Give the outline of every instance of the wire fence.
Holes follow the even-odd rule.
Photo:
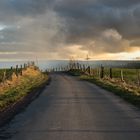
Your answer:
[[[104,66],[102,65],[99,67],[94,68],[90,66],[83,64],[81,64],[77,62],[71,61],[67,66],[59,67],[46,70],[49,72],[54,72],[58,71],[56,72],[64,71],[62,72],[69,71],[79,74],[84,74],[95,77],[95,78],[106,79],[114,79],[122,81],[120,82],[125,82],[129,84],[132,84],[140,86],[140,71],[139,67],[134,67],[134,68],[129,66],[128,69],[126,66],[125,68],[121,67],[114,67]]]
[[[22,65],[16,65],[14,68],[12,65],[12,67],[8,69],[9,68],[5,69],[0,69],[0,83],[5,82],[7,80],[11,80],[12,78],[12,76],[13,74],[17,76],[17,77],[21,75],[22,77],[22,73],[24,69],[25,71],[28,67],[33,66],[36,64],[33,62],[28,62],[26,65],[26,63]]]

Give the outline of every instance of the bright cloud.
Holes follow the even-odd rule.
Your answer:
[[[140,23],[140,0],[72,0],[1,0],[0,3],[0,59],[32,59],[36,57],[43,59],[69,59],[70,57],[74,57],[78,59],[84,59],[88,53],[93,59],[132,59],[140,56],[139,52],[140,44],[140,29],[139,31]]]

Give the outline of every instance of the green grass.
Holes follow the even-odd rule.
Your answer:
[[[19,83],[11,86],[7,88],[4,92],[0,94],[0,110],[2,110],[8,106],[16,102],[24,97],[28,94],[34,89],[38,88],[39,87],[48,80],[48,76],[45,74],[40,74],[37,76],[24,76],[21,78]]]
[[[113,74],[112,72],[113,79],[119,80],[116,82],[112,82],[106,79],[109,78],[109,68],[105,68],[104,71],[104,75],[105,79],[106,80],[98,78],[100,77],[99,72],[99,68],[95,68],[97,69],[93,69],[92,73],[93,75],[91,76],[83,74],[81,71],[75,70],[70,71],[69,74],[71,74],[75,76],[79,76],[80,78],[80,79],[88,81],[97,85],[105,89],[114,93],[122,98],[127,101],[140,108],[140,87],[138,85],[138,76],[139,70],[137,69],[129,69],[113,68],[112,70]],[[123,70],[123,74],[125,82],[128,87],[123,86],[124,82],[123,84],[120,79],[121,75],[121,70]],[[131,86],[128,86],[129,85]]]
[[[96,78],[89,76],[85,75],[81,75],[80,78],[80,79],[88,81],[97,85],[103,88],[104,89],[105,89],[114,93],[122,98],[127,101],[140,108],[140,95],[137,95],[133,93],[135,92],[131,92],[125,89],[120,87],[117,85],[109,83],[107,83]]]
[[[17,71],[14,69],[10,70],[12,69],[0,69],[0,82],[2,82],[4,76],[4,72],[6,72],[6,76],[5,79],[10,79],[13,73],[13,72]],[[18,69],[18,73],[22,72],[21,71],[21,69]]]
[[[121,79],[121,69],[123,72],[123,77],[126,83],[127,82],[129,84],[135,85],[138,84],[138,73],[140,78],[140,71],[139,69],[135,69],[121,68],[112,68],[112,74],[113,78],[117,79]],[[100,69],[98,68],[96,68],[92,70],[92,72],[95,78],[99,78],[101,76],[99,75]],[[109,77],[109,68],[105,68],[104,71],[104,77]]]
[[[124,80],[129,83],[132,84],[133,83],[134,84],[138,82],[138,74],[139,70],[137,69],[126,69],[122,68],[124,69],[116,68],[111,69],[114,71],[112,71],[113,73],[113,78],[118,78],[118,80],[121,76],[121,69],[123,72]],[[107,69],[105,69],[105,76],[107,72],[108,76],[109,74],[109,70]]]
[[[0,82],[2,82],[4,74],[5,70],[6,72],[6,79],[10,77],[12,74],[12,73],[11,69],[0,69]]]

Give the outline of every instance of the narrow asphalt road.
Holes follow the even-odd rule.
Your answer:
[[[64,74],[52,74],[52,79],[51,83],[36,100],[31,103],[23,112],[19,114],[8,124],[4,127],[0,129],[0,140],[140,140],[140,110],[130,105],[111,93],[104,90],[92,84],[85,81],[81,81],[74,77],[68,76]]]

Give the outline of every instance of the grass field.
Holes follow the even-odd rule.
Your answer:
[[[95,84],[105,89],[114,93],[122,98],[127,101],[131,103],[140,108],[140,89],[135,88],[137,89],[130,87],[132,88],[131,90],[129,86],[129,88],[125,85],[118,83],[120,84],[116,83],[112,83],[112,82],[99,79],[97,79],[93,77],[85,75],[81,75],[80,78],[83,80],[85,80]]]
[[[14,73],[11,80],[7,80],[3,83],[2,81],[0,84],[0,110],[2,110],[11,104],[15,103],[16,102],[28,94],[34,89],[38,87],[48,80],[48,76],[45,74],[43,74],[40,70],[33,68],[35,67],[30,67],[23,71],[23,75],[22,76],[20,75],[17,77]],[[2,70],[0,71],[3,75],[3,71],[5,70]],[[9,71],[10,73],[10,70]]]
[[[110,78],[110,70],[109,68],[105,68],[104,71],[104,78],[101,79],[100,76],[100,69],[98,68],[91,70],[91,74],[86,74],[80,70],[73,70],[69,71],[70,74],[74,76],[78,76],[83,80],[84,80],[88,81],[97,85],[114,93],[127,101],[139,107],[140,107],[140,82],[139,84],[140,77],[140,73],[138,69],[117,68],[113,68],[112,71],[112,78]],[[123,80],[122,82],[122,78],[121,73],[123,73]]]
[[[0,69],[0,81],[1,83],[4,79],[3,78],[7,79],[11,79],[11,77],[14,71],[16,74],[16,69],[15,68],[13,69]],[[21,71],[20,67],[17,71],[17,73],[20,73]],[[5,76],[4,78],[4,74],[5,72]]]
[[[115,79],[119,79],[117,80],[121,79],[121,70],[123,74],[123,78],[126,83],[135,85],[139,85],[140,79],[140,71],[139,69],[135,69],[119,68],[112,68],[112,77]],[[100,69],[98,68],[91,70],[93,71],[92,74],[95,78],[99,78],[100,76]],[[109,68],[105,68],[104,71],[104,78],[109,78],[110,73],[110,69]]]

